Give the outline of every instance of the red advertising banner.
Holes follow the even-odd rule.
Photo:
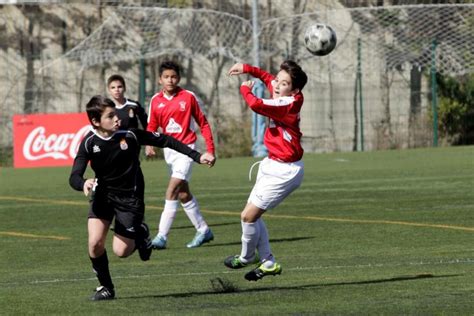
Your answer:
[[[91,129],[86,113],[70,113],[68,114],[44,114],[22,115],[13,115],[13,122],[14,154],[14,168],[23,168],[53,166],[67,166],[72,165],[82,139]]]

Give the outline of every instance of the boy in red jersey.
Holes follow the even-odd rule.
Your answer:
[[[160,130],[164,134],[175,138],[194,149],[197,137],[194,128],[194,122],[198,123],[202,135],[205,141],[208,153],[214,157],[214,144],[211,129],[204,114],[201,110],[199,100],[193,93],[178,86],[180,79],[180,66],[173,61],[167,61],[160,64],[159,75],[159,83],[163,87],[162,91],[154,95],[150,101],[148,131],[154,132]],[[186,244],[188,248],[198,247],[214,238],[213,234],[201,214],[197,200],[190,192],[189,184],[192,168],[192,159],[173,150],[164,148],[164,157],[169,167],[171,175],[166,193],[164,209],[161,215],[157,234],[151,243],[155,249],[166,249],[167,238],[172,224],[177,212],[179,201],[197,231],[192,241]],[[153,147],[147,146],[146,151],[147,156],[155,155]]]
[[[228,75],[236,75],[247,73],[262,80],[271,93],[272,99],[262,99],[255,96],[252,92],[254,82],[250,81],[243,82],[240,88],[240,92],[248,105],[253,111],[270,119],[269,125],[265,132],[264,141],[269,153],[267,157],[261,161],[256,181],[248,199],[247,204],[241,214],[242,234],[242,245],[241,254],[227,257],[224,261],[225,265],[232,269],[239,269],[253,263],[259,263],[256,268],[245,274],[245,279],[252,281],[257,281],[265,276],[281,274],[282,268],[271,253],[267,229],[261,217],[268,210],[275,207],[300,185],[303,179],[304,165],[302,160],[303,150],[301,144],[300,113],[304,98],[301,91],[307,82],[307,75],[298,64],[290,60],[286,60],[280,66],[280,70],[276,76],[270,74],[260,69],[247,64],[237,63],[230,68]]]

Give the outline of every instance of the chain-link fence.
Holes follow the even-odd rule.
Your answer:
[[[169,58],[179,61],[184,69],[181,85],[194,91],[205,101],[206,110],[219,142],[218,153],[243,154],[248,142],[232,143],[249,137],[250,113],[238,93],[239,79],[226,77],[225,72],[236,61],[253,63],[255,59],[252,36],[258,34],[260,46],[259,57],[262,68],[276,72],[280,63],[287,58],[296,59],[309,75],[301,121],[306,151],[330,151],[365,150],[430,146],[432,141],[430,70],[447,75],[460,75],[474,72],[474,4],[466,3],[417,4],[390,6],[368,6],[362,1],[327,1],[319,3],[274,1],[258,4],[259,20],[257,31],[251,23],[251,3],[228,1],[211,4],[205,1],[178,1],[174,2],[132,1],[120,5],[113,1],[90,2],[96,6],[75,3],[48,5],[8,5],[0,7],[0,63],[4,71],[0,74],[1,128],[0,144],[2,157],[7,157],[12,144],[11,118],[13,114],[72,112],[83,111],[89,96],[106,93],[104,80],[113,73],[123,74],[127,82],[127,96],[136,100],[142,88],[148,97],[156,91],[157,67],[162,60]],[[338,34],[338,45],[333,53],[325,57],[314,57],[305,50],[303,42],[304,28],[317,21],[331,24]],[[243,148],[236,152],[225,147]],[[164,7],[171,4],[182,8]]]

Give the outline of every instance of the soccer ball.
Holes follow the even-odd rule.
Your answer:
[[[319,56],[323,56],[329,54],[335,48],[337,41],[336,34],[332,27],[326,24],[321,23],[317,23],[307,27],[305,31],[304,39],[306,48],[311,54]]]

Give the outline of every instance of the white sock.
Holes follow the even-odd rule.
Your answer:
[[[165,200],[164,210],[163,211],[161,215],[158,234],[166,238],[169,233],[171,227],[177,212],[178,208],[178,200]]]
[[[259,230],[260,234],[259,240],[257,244],[258,254],[259,252],[260,260],[263,262],[271,262],[270,267],[272,266],[274,262],[274,258],[271,252],[268,232],[265,224],[262,218],[259,218],[255,223],[259,226]]]
[[[187,203],[181,204],[188,217],[198,232],[202,233],[206,233],[209,229],[207,224],[204,219],[200,211],[198,202],[197,201],[193,195],[193,198],[189,201]]]
[[[267,260],[262,263],[262,264],[265,268],[269,269],[273,268],[273,267],[275,263],[274,259],[270,260]]]
[[[247,223],[242,221],[242,235],[241,239],[242,243],[242,248],[240,258],[244,263],[250,262],[254,259],[256,247],[259,240],[259,225],[256,223]]]

